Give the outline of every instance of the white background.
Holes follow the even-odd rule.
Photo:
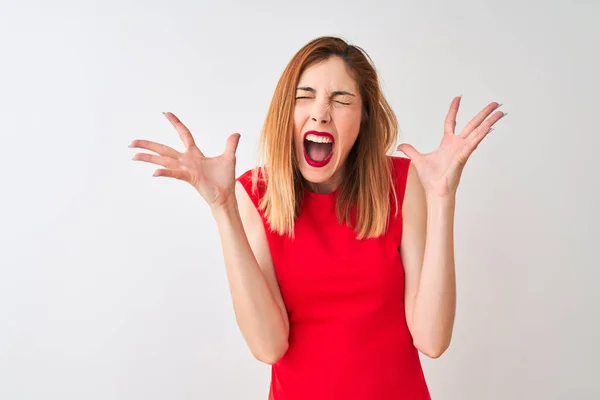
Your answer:
[[[228,134],[240,131],[237,175],[253,166],[258,137],[275,85],[285,65],[302,45],[320,35],[339,35],[364,48],[375,61],[386,94],[398,116],[401,129],[398,143],[406,140],[422,151],[433,151],[441,138],[444,118],[453,95],[464,95],[457,125],[460,130],[489,101],[500,101],[508,114],[471,157],[464,172],[458,196],[455,227],[458,288],[458,309],[452,346],[439,360],[422,359],[432,396],[435,400],[530,399],[600,399],[598,376],[600,299],[598,287],[599,194],[598,161],[600,7],[591,1],[549,2],[434,1],[426,2],[305,1],[286,4],[261,0],[244,2],[166,1],[40,2],[0,2],[0,149],[0,399],[130,399],[267,399],[270,367],[253,359],[236,326],[216,226],[206,204],[191,186],[178,181],[152,177],[155,166],[131,161],[135,151],[127,147],[134,138],[145,138],[182,148],[177,135],[160,111],[173,111],[189,126],[207,156],[222,153]]]

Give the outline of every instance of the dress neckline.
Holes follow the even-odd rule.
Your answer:
[[[329,198],[333,198],[337,197],[339,191],[339,187],[333,191],[329,193],[317,193],[312,191],[307,188],[304,189],[305,195],[312,198],[324,198],[322,199]]]

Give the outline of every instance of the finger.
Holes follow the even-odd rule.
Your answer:
[[[467,138],[477,127],[481,125],[486,118],[495,110],[503,104],[501,104],[496,102],[492,102],[477,114],[465,127],[459,136],[465,138]]]
[[[412,160],[414,160],[421,156],[421,152],[420,154],[412,145],[408,144],[400,144],[397,149],[404,153],[406,156]]]
[[[181,170],[159,169],[153,173],[154,178],[155,177],[166,177],[173,178],[184,181],[189,182],[189,174],[185,171]]]
[[[466,152],[464,156],[466,160],[473,152],[487,135],[495,129],[490,127],[485,127],[482,125],[474,131],[467,139]]]
[[[148,150],[163,156],[170,157],[175,159],[179,158],[180,154],[179,152],[168,146],[164,145],[154,142],[146,140],[135,140],[128,146],[131,148],[139,148]]]
[[[464,136],[462,132],[460,136],[469,139],[473,135],[478,135],[477,139],[482,139],[481,134],[485,131],[487,135],[494,124],[498,122],[502,118],[507,114],[500,111],[495,113],[489,118],[482,123],[472,131],[465,135]]]
[[[237,149],[239,141],[241,135],[238,133],[234,133],[228,137],[225,153],[229,155],[230,156],[235,156],[235,153]]]
[[[150,163],[166,167],[166,168],[175,169],[179,167],[179,162],[172,158],[155,155],[142,153],[136,153],[132,159],[137,161],[141,161]]]
[[[163,113],[172,124],[174,126],[187,150],[188,148],[196,146],[195,142],[191,133],[187,127],[172,113],[168,112]]]
[[[459,96],[454,98],[450,106],[450,108],[445,120],[444,125],[444,134],[454,135],[456,124],[456,118],[462,97],[463,96]]]

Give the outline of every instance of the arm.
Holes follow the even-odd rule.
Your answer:
[[[266,363],[273,364],[287,351],[289,326],[286,310],[279,290],[265,233],[261,218],[244,188],[235,178],[236,151],[240,137],[239,133],[231,134],[227,141],[225,152],[220,156],[207,158],[197,146],[189,129],[173,113],[163,113],[175,128],[185,146],[185,151],[181,152],[162,144],[146,140],[134,140],[129,146],[148,150],[157,154],[137,153],[133,159],[158,165],[164,168],[156,170],[153,176],[160,176],[185,181],[193,186],[209,205],[216,221],[220,235],[227,275],[238,325],[251,351],[256,358]]]
[[[493,125],[504,116],[503,112],[494,112],[501,105],[496,102],[490,103],[473,118],[460,133],[455,134],[456,118],[461,100],[460,96],[454,98],[444,122],[444,133],[439,148],[432,152],[423,154],[407,143],[398,146],[412,161],[409,170],[403,208],[403,224],[404,232],[401,247],[406,276],[405,291],[406,319],[416,347],[430,357],[438,357],[448,348],[451,338],[455,315],[456,295],[453,237],[453,229],[456,193],[464,166],[473,152],[491,130]]]
[[[449,346],[451,339],[455,315],[456,295],[455,272],[453,241],[454,196],[442,197],[431,196],[427,199],[417,172],[411,162],[409,170],[403,207],[403,236],[400,250],[405,270],[405,302],[407,322],[416,347],[423,353],[432,358],[438,358]]]
[[[288,344],[289,322],[276,277],[261,217],[240,182],[235,182],[235,198],[212,211],[217,223],[222,245],[227,276],[230,287],[236,319],[241,332],[253,355],[259,360],[269,364],[277,362],[287,350]]]

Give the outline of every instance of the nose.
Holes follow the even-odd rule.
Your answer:
[[[316,101],[311,111],[311,119],[316,122],[324,124],[328,123],[330,120],[330,116],[327,107],[327,105],[320,101]]]

